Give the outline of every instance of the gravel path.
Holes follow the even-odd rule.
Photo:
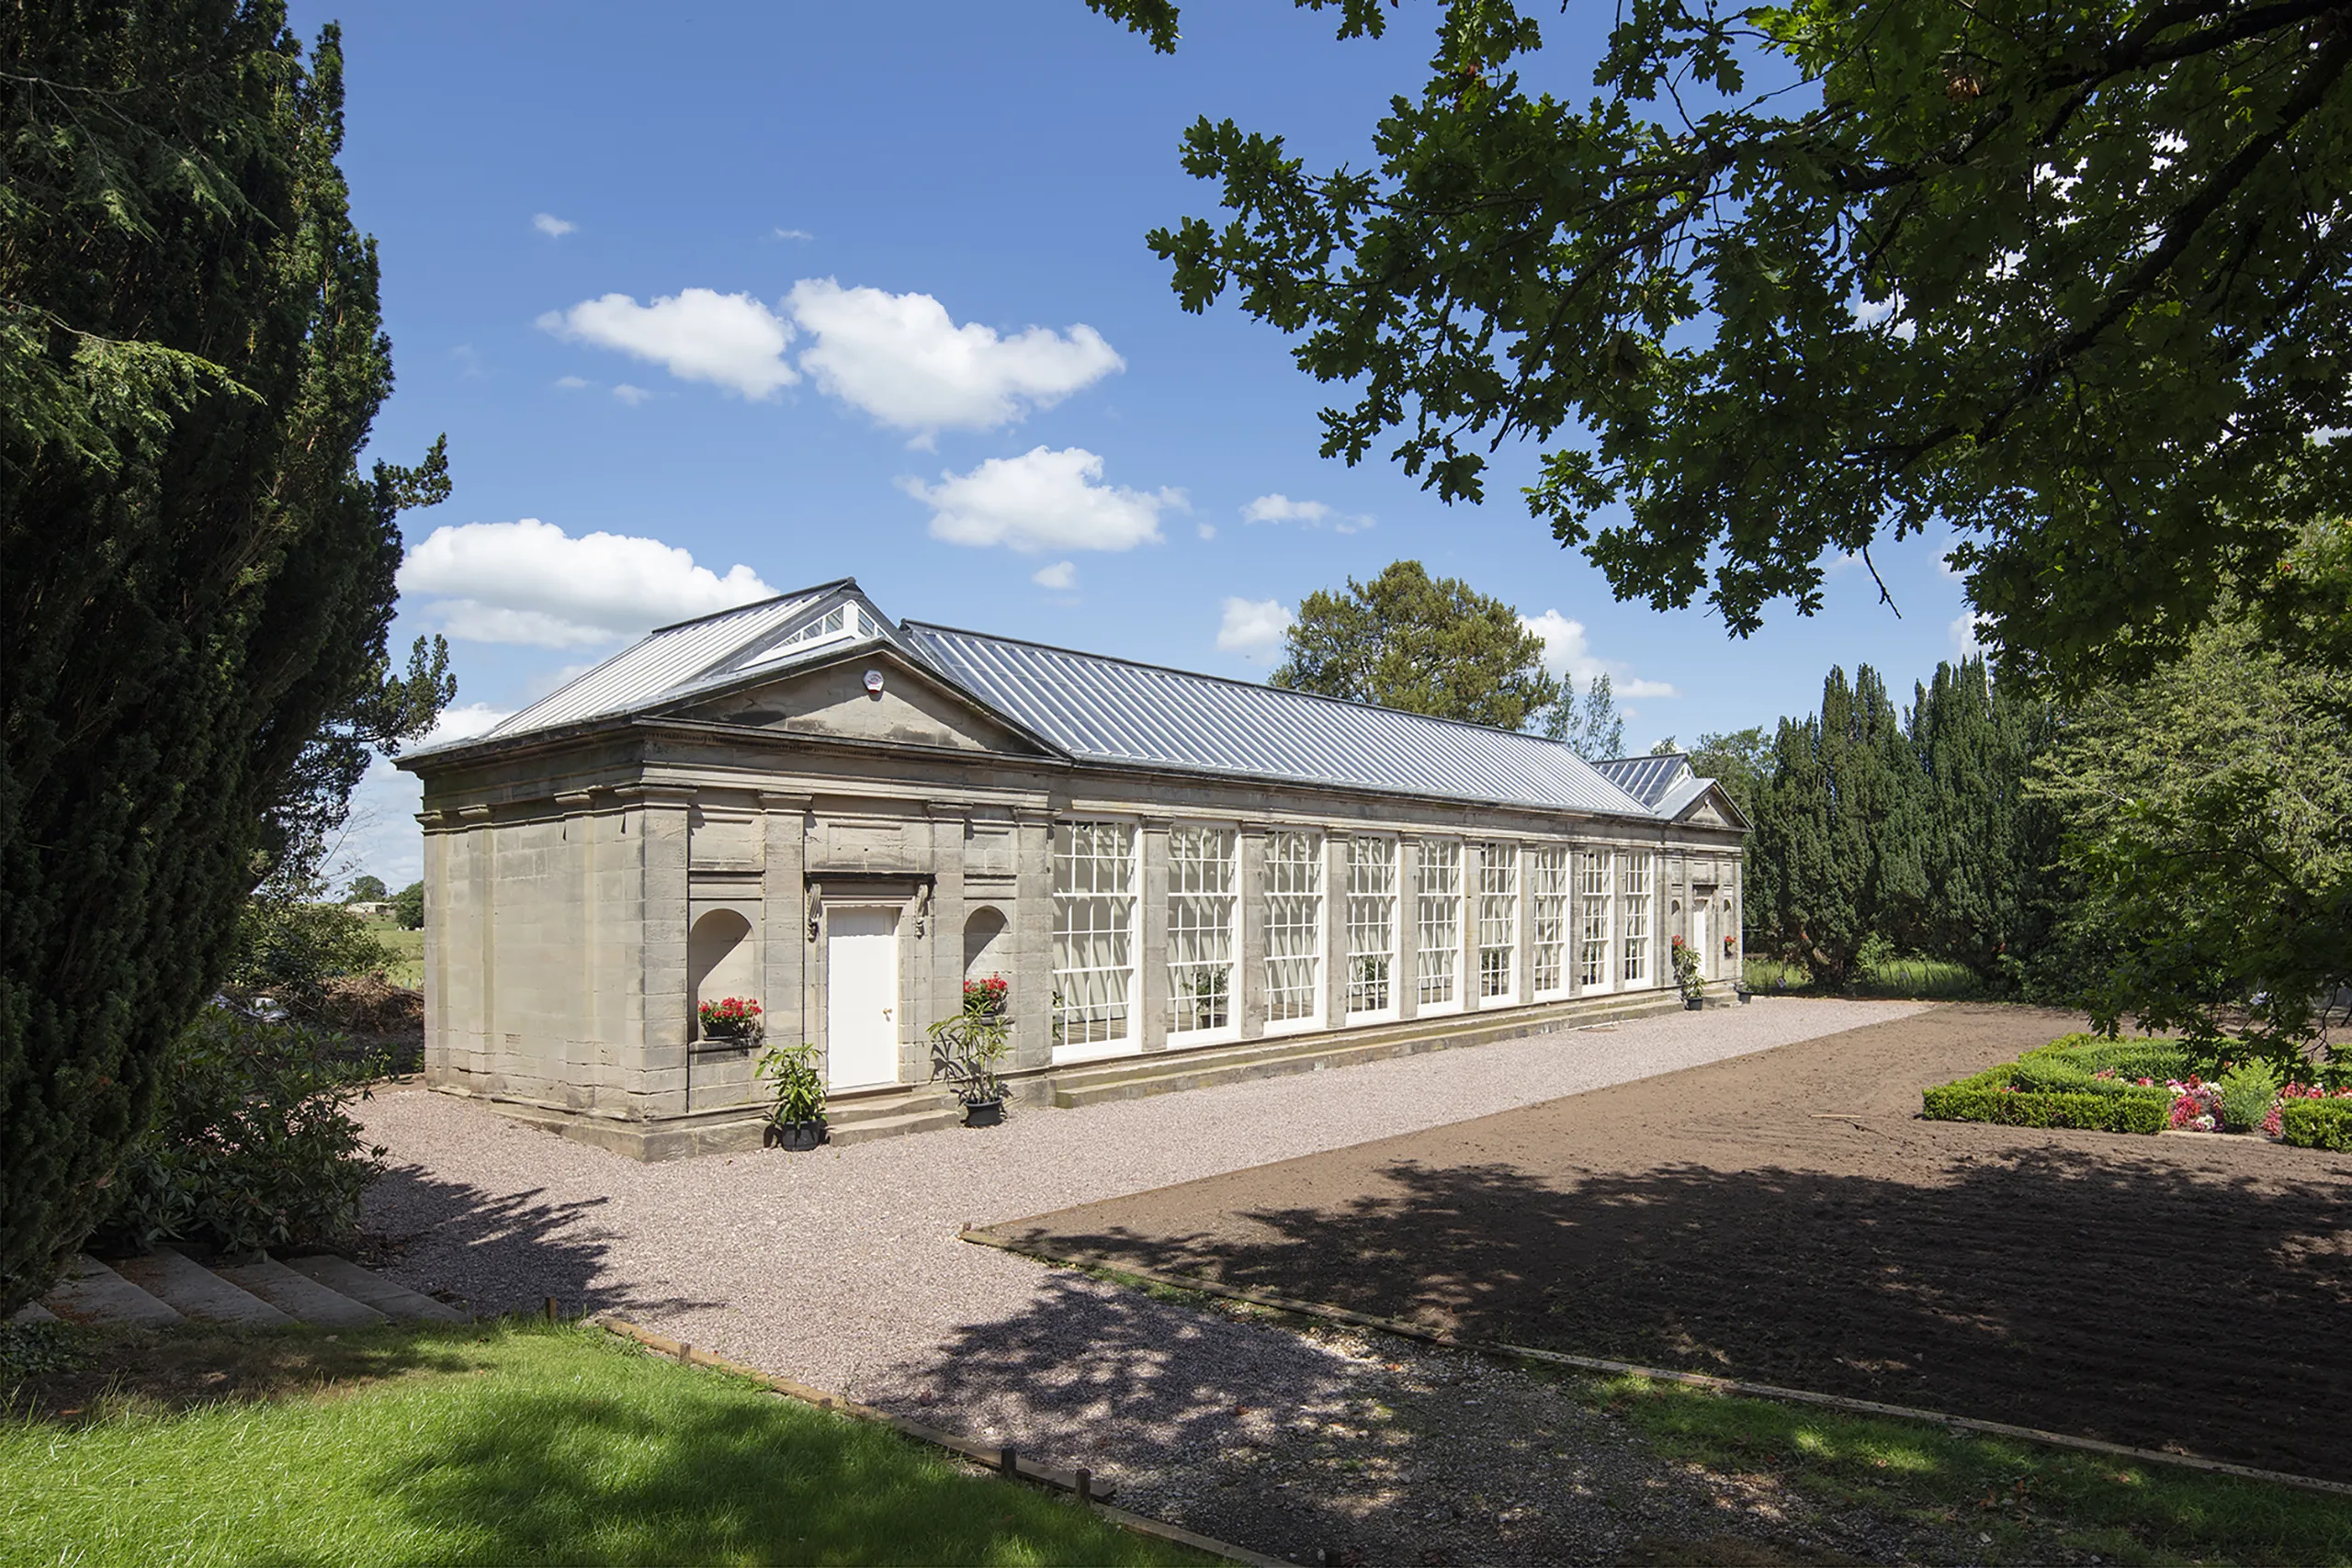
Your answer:
[[[1543,1419],[1430,1394],[1472,1377],[1540,1385],[1447,1353],[1269,1327],[1253,1319],[1135,1292],[956,1239],[962,1224],[998,1222],[1478,1116],[1909,1015],[1922,1004],[1761,998],[1745,1008],[1666,1014],[1625,1023],[1073,1111],[1023,1109],[1000,1131],[956,1129],[795,1156],[752,1154],[642,1165],[529,1128],[480,1106],[412,1089],[382,1094],[360,1109],[393,1168],[369,1193],[365,1219],[399,1281],[492,1311],[535,1306],[546,1295],[632,1319],[730,1358],[1111,1476],[1132,1505],[1262,1549],[1312,1559],[1317,1550],[1565,1560],[1620,1547],[1606,1499],[1638,1484],[1653,1518],[1688,1506],[1723,1527],[1720,1490],[1644,1469],[1611,1480],[1605,1432],[1572,1442],[1573,1409],[1553,1397]],[[1489,1493],[1504,1489],[1588,1500],[1592,1517]],[[1531,1469],[1530,1442],[1576,1473],[1545,1478]]]

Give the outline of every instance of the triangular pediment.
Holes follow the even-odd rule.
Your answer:
[[[1751,826],[1719,784],[1706,780],[1706,786],[1690,802],[1673,813],[1673,820],[1685,825],[1723,828],[1745,832]]]
[[[1016,727],[887,646],[869,646],[831,660],[705,695],[672,710],[672,716],[774,732],[818,736],[944,750],[1035,756],[1047,750]],[[879,691],[870,690],[865,677],[870,671],[881,676]]]

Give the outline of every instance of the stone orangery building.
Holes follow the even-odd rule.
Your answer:
[[[814,1042],[831,1088],[837,1138],[944,1123],[956,1108],[929,1079],[927,1026],[958,1010],[967,977],[1009,980],[1015,1098],[1065,1103],[1502,1035],[1676,1004],[1668,939],[1691,939],[1713,978],[1736,974],[1743,822],[1725,795],[1675,757],[1592,765],[1544,739],[887,617],[848,580],[659,630],[480,738],[408,753],[424,791],[426,1081],[644,1159],[756,1145],[762,1100],[750,1046],[698,1037],[697,1001],[747,996],[764,1007],[767,1040]]]

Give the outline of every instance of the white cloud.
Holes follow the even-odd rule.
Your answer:
[[[978,547],[1001,545],[1022,553],[1070,549],[1121,551],[1161,539],[1157,518],[1162,508],[1187,509],[1185,492],[1167,487],[1152,493],[1101,484],[1102,458],[1080,447],[1053,451],[1041,445],[1017,458],[990,458],[967,474],[944,473],[941,484],[928,485],[909,476],[897,480],[901,490],[934,509],[930,534],[950,543]]]
[[[1555,675],[1569,677],[1585,686],[1603,672],[1611,676],[1612,695],[1621,701],[1630,698],[1677,698],[1680,693],[1670,683],[1634,677],[1623,662],[1601,660],[1590,650],[1586,626],[1552,609],[1536,617],[1520,617],[1522,627],[1543,638],[1545,645],[1544,663]],[[1624,716],[1631,718],[1634,710],[1623,709]]]
[[[447,707],[438,716],[433,728],[418,745],[436,745],[476,738],[488,732],[512,716],[513,710],[498,709],[486,703],[472,703]]]
[[[920,293],[894,295],[871,288],[842,288],[833,278],[796,283],[786,301],[793,320],[813,341],[798,363],[825,390],[891,426],[924,433],[944,428],[983,429],[1013,423],[1125,366],[1096,330],[1080,323],[1062,333],[1036,325],[1010,337],[977,322],[956,326],[935,297]]]
[[[545,212],[535,214],[532,222],[536,230],[550,238],[560,238],[575,231],[578,225]]]
[[[1255,498],[1239,510],[1246,524],[1296,523],[1310,528],[1328,527],[1340,534],[1352,534],[1374,527],[1376,520],[1370,515],[1340,513],[1320,501],[1294,501],[1278,491]]]
[[[1223,599],[1223,615],[1216,643],[1218,651],[1240,653],[1250,658],[1267,658],[1278,648],[1295,619],[1292,612],[1278,600],[1252,601],[1236,597]]]
[[[814,235],[809,231],[796,228],[778,227],[773,229],[772,237],[778,240],[790,241],[813,241]]]
[[[1953,647],[1962,658],[1971,658],[1984,654],[1986,650],[1982,638],[1983,617],[1975,611],[1965,612],[1949,624],[1948,632]]]
[[[1076,570],[1073,561],[1064,560],[1046,567],[1033,574],[1032,581],[1039,586],[1057,591],[1066,591],[1074,588]]]
[[[611,396],[631,407],[637,407],[650,400],[654,395],[650,390],[628,383],[619,383],[611,389]]]
[[[560,389],[569,390],[583,389],[591,387],[594,383],[581,377],[568,375],[558,378],[554,384]]]
[[[538,318],[537,325],[560,337],[619,351],[661,365],[679,378],[709,382],[750,399],[764,399],[800,378],[784,355],[794,335],[791,325],[748,294],[721,294],[707,288],[687,288],[641,307],[629,296],[614,292]]]
[[[1199,538],[1204,541],[1214,540],[1217,536],[1217,530],[1214,525],[1206,522],[1202,522],[1196,525]]]
[[[401,592],[434,600],[425,608],[453,638],[560,648],[615,642],[663,624],[686,619],[771,596],[775,592],[747,566],[737,564],[722,577],[695,563],[689,552],[650,538],[594,533],[574,539],[555,525],[526,518],[520,521],[444,525],[409,551],[398,576]]]

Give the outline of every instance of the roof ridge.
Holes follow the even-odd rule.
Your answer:
[[[901,628],[941,632],[1013,645],[1159,673],[1173,674],[1258,693],[1271,693],[1343,706],[1562,746],[1566,743],[1538,733],[1426,714],[1350,698],[1159,664],[1000,634],[913,620],[900,621]]]
[[[637,640],[640,642],[656,635],[789,600],[815,597],[846,587],[855,589],[858,583],[853,575],[808,587],[778,592],[766,597],[679,621],[651,627]]]

